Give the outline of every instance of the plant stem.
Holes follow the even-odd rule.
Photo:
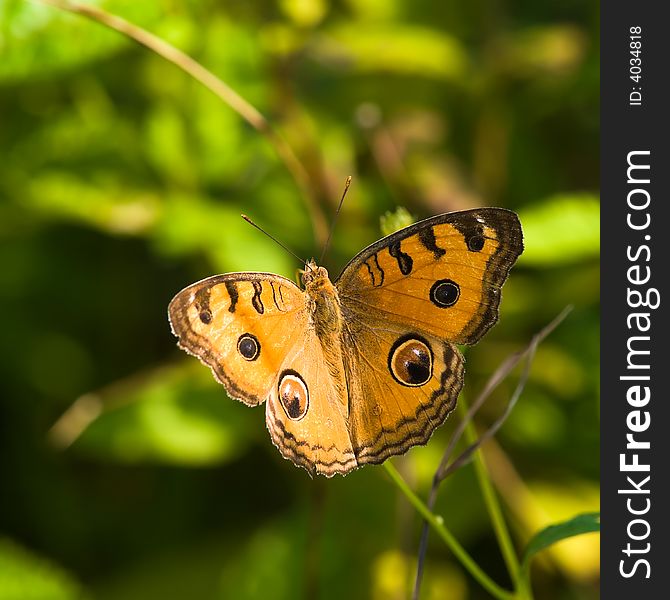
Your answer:
[[[494,489],[480,448],[473,455],[474,468],[499,546],[509,573],[514,583],[515,591],[515,597],[519,600],[532,600],[532,593],[527,574],[522,572],[502,511],[498,498]],[[477,439],[477,434],[471,421],[467,426],[465,432],[467,440],[471,443]]]
[[[520,567],[510,534],[503,516],[501,507],[488,474],[480,449],[475,452],[473,459],[475,471],[485,504],[491,520],[498,543],[509,573],[514,582],[519,582]],[[477,439],[477,434],[471,420],[465,428],[465,433],[468,443],[474,443]],[[464,412],[467,408],[462,398],[460,409]]]
[[[514,594],[504,589],[494,582],[479,566],[459,543],[445,526],[441,518],[430,511],[420,498],[414,493],[391,462],[387,460],[384,464],[385,469],[395,484],[420,514],[443,540],[461,563],[480,584],[496,598],[503,600],[511,600],[515,598]]]

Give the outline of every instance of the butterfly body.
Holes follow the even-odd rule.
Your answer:
[[[339,399],[343,406],[348,407],[346,400],[346,383],[341,338],[343,326],[343,321],[338,291],[331,281],[325,268],[317,266],[314,261],[310,261],[302,273],[302,282],[309,300],[307,305],[310,326],[313,327],[320,344],[329,372],[337,391]]]
[[[426,441],[453,409],[463,384],[464,360],[455,344],[474,344],[497,320],[501,286],[523,247],[521,228],[515,213],[501,209],[479,209],[436,216],[410,226],[369,246],[352,259],[334,283],[325,269],[310,261],[302,273],[303,290],[286,278],[267,273],[231,273],[207,278],[184,289],[170,302],[169,321],[181,347],[207,364],[231,396],[253,406],[266,401],[266,423],[272,440],[284,457],[313,473],[344,474],[361,465],[380,462]]]

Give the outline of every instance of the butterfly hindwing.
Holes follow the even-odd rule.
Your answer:
[[[454,343],[474,345],[497,320],[501,287],[516,259],[523,250],[521,226],[515,213],[498,208],[484,208],[435,216],[403,229],[371,245],[352,259],[336,282],[345,319],[351,321],[372,316],[404,325]]]
[[[293,348],[302,343],[307,331],[307,314],[304,293],[290,280],[276,275],[264,273],[232,273],[210,277],[187,287],[174,297],[169,306],[168,313],[173,332],[179,339],[179,346],[194,355],[211,368],[216,379],[225,386],[230,395],[250,405],[261,404],[271,392],[279,367]]]
[[[322,347],[314,330],[310,330],[301,345],[295,347],[279,369],[266,406],[266,424],[273,442],[283,456],[313,474],[319,473],[329,477],[337,473],[344,474],[357,467],[358,462],[352,446],[349,430],[349,423],[345,414],[346,400],[331,378]]]
[[[347,354],[350,387],[349,392],[350,413],[349,424],[353,448],[359,464],[383,462],[389,456],[402,454],[412,446],[426,443],[434,431],[455,407],[457,398],[463,384],[464,362],[462,355],[454,345],[433,336],[387,322],[370,319],[347,328],[351,341],[350,350]]]

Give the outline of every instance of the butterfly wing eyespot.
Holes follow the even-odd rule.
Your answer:
[[[278,389],[278,396],[282,406],[289,419],[296,421],[300,420],[306,415],[309,407],[309,391],[307,385],[304,380],[298,372],[293,370],[287,369],[282,372],[279,378]]]
[[[393,344],[388,355],[388,368],[394,379],[401,385],[411,387],[421,386],[427,383],[432,376],[433,359],[432,350],[428,342],[419,336],[412,334],[402,336]]]
[[[246,332],[239,337],[237,344],[237,349],[240,355],[247,361],[253,361],[257,359],[260,354],[261,348],[260,343],[255,335]]]
[[[457,283],[448,279],[439,279],[431,287],[429,294],[429,298],[433,304],[441,308],[445,308],[453,306],[458,301],[460,294],[460,288]]]
[[[469,251],[474,252],[480,252],[484,248],[485,242],[484,236],[480,234],[475,234],[465,239]]]

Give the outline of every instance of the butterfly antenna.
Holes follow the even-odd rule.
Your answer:
[[[340,201],[332,222],[329,234],[323,249],[319,262],[319,264],[322,264],[327,251],[330,245],[336,223],[342,207],[344,199],[351,184],[352,176],[348,176],[345,182],[344,190]]]
[[[311,268],[308,263],[301,258],[295,253],[285,245],[276,238],[263,229],[244,214],[241,214],[241,217],[248,223],[261,232],[276,243],[294,257],[300,262],[305,265],[306,268]]]

